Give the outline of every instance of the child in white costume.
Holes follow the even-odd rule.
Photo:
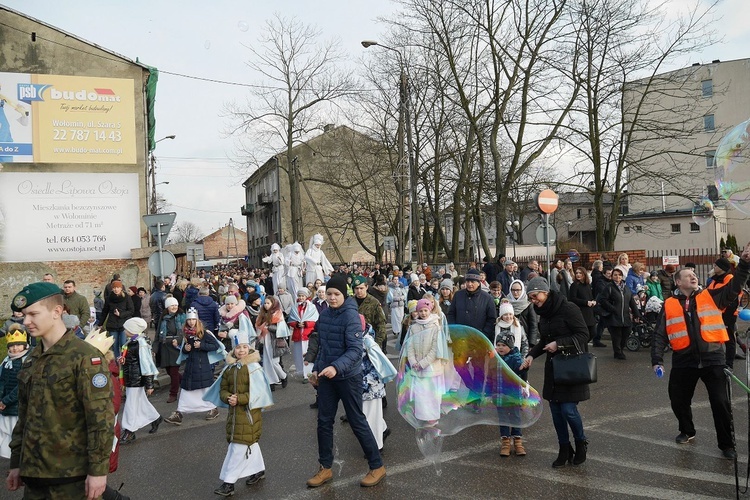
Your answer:
[[[154,392],[153,381],[158,372],[153,360],[152,351],[142,334],[148,326],[144,319],[136,317],[127,320],[123,326],[128,340],[123,349],[118,361],[122,368],[122,382],[125,386],[126,397],[123,411],[121,424],[123,431],[120,441],[121,446],[136,440],[135,431],[151,423],[150,435],[155,433],[162,421],[162,417],[147,398]]]
[[[231,330],[230,334],[234,347],[226,359],[227,366],[209,391],[206,397],[215,397],[218,388],[218,400],[213,400],[217,405],[229,407],[226,428],[226,437],[229,445],[220,474],[222,485],[213,492],[221,496],[230,496],[234,494],[234,483],[242,477],[248,477],[245,485],[253,485],[265,477],[265,465],[258,441],[261,437],[262,425],[262,416],[261,409],[273,405],[269,384],[259,363],[261,355],[250,346],[256,336],[248,319],[242,319],[239,330]]]
[[[288,319],[288,324],[292,331],[291,340],[291,348],[297,374],[302,377],[303,382],[307,382],[307,378],[312,372],[312,364],[305,365],[303,357],[308,348],[308,341],[310,333],[312,332],[319,317],[318,309],[308,298],[308,290],[305,288],[300,288],[297,293],[297,303],[291,307]]]

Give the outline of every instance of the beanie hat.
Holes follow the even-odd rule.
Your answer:
[[[11,309],[16,312],[20,312],[25,308],[39,301],[52,296],[63,293],[59,286],[53,283],[45,282],[37,282],[26,286],[17,294],[16,294],[11,303]]]
[[[236,296],[232,295],[227,295],[225,298],[224,303],[227,304],[237,304],[238,302],[238,300]]]
[[[502,330],[495,335],[495,345],[504,344],[510,348],[514,347],[515,343],[515,338],[513,334],[510,330]]]
[[[549,285],[546,279],[541,277],[537,277],[530,280],[527,285],[527,296],[535,292],[544,292],[549,293],[550,290]]]
[[[115,280],[113,280],[110,285],[111,285],[112,288],[117,287],[122,288],[123,286],[123,284],[121,280],[117,279]]]
[[[165,299],[165,307],[168,308],[174,305],[178,307],[179,303],[176,298],[172,297],[167,297],[169,298]]]
[[[417,309],[418,301],[414,300],[409,300],[411,301],[408,301],[407,305],[409,313],[412,313],[416,311]]]
[[[514,314],[514,310],[512,306],[509,302],[502,302],[498,310],[498,317],[500,317],[504,315],[505,314]]]
[[[74,329],[80,325],[80,318],[76,315],[62,313],[62,320],[67,330]]]
[[[422,298],[417,302],[416,309],[418,311],[425,308],[432,310],[433,304],[431,303],[433,302],[428,299]]]
[[[333,288],[341,292],[341,293],[345,298],[348,296],[348,292],[346,279],[343,275],[339,274],[335,274],[326,284],[326,290]]]
[[[146,329],[148,325],[145,320],[139,317],[134,317],[125,321],[123,325],[123,329],[130,333],[134,335],[139,335],[143,333]]]
[[[473,280],[474,281],[481,281],[479,272],[475,269],[469,269],[466,274],[465,279],[467,281]]]
[[[297,289],[297,296],[304,295],[302,296],[309,297],[310,293],[308,289],[304,287],[301,287]]]
[[[189,308],[186,315],[186,319],[199,319],[197,310],[193,307],[192,307],[190,308]]]
[[[410,277],[410,282],[413,283],[417,283],[421,280],[419,280],[419,275],[415,273],[412,273]]]
[[[441,281],[439,289],[447,288],[452,290],[454,285],[452,280],[450,279],[445,279]]]
[[[721,257],[715,261],[715,265],[719,268],[725,272],[729,271],[731,267],[729,260],[723,257]]]
[[[133,286],[129,287],[129,289],[133,294],[137,294],[138,292],[138,288],[136,286]]]

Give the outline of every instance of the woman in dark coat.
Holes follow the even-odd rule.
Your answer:
[[[596,321],[593,310],[596,305],[594,298],[589,276],[584,267],[578,267],[575,271],[574,280],[568,293],[568,300],[576,305],[580,308],[583,318],[589,330],[589,341],[594,338],[596,329]],[[582,347],[587,351],[587,343]]]
[[[165,309],[158,323],[157,337],[154,342],[154,353],[156,357],[156,363],[159,368],[165,368],[171,379],[169,395],[167,403],[177,402],[177,395],[179,390],[181,378],[177,361],[180,354],[180,346],[183,340],[183,329],[186,318],[185,313],[180,313],[178,301],[173,297],[168,297],[165,301]]]
[[[535,358],[547,353],[544,369],[543,398],[549,401],[550,409],[559,444],[559,454],[552,467],[563,467],[567,461],[577,466],[585,462],[588,442],[585,437],[582,419],[577,409],[578,402],[588,400],[590,396],[588,384],[572,385],[556,385],[553,376],[551,360],[562,350],[573,353],[588,340],[589,332],[579,308],[563,296],[560,292],[550,291],[548,282],[544,278],[539,277],[531,279],[527,286],[527,295],[539,317],[538,327],[541,339],[529,352],[520,370],[529,368]],[[569,441],[568,426],[572,431],[576,446],[575,451]]]
[[[114,280],[111,284],[111,291],[107,296],[102,311],[102,317],[106,325],[106,329],[110,336],[114,337],[113,350],[116,357],[119,357],[123,346],[127,343],[127,340],[123,326],[125,321],[134,316],[134,307],[131,298],[124,292],[121,280]]]
[[[623,279],[623,272],[616,267],[612,273],[612,280],[595,299],[603,310],[609,313],[606,317],[606,325],[611,335],[614,354],[614,359],[625,360],[626,356],[623,352],[632,327],[631,313],[636,319],[641,316],[635,299]]]

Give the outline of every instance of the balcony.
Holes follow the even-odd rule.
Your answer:
[[[260,193],[258,196],[258,203],[262,205],[267,205],[273,203],[273,196],[267,193]]]
[[[241,207],[241,214],[244,216],[248,216],[253,214],[255,210],[254,205],[250,204],[246,204]]]

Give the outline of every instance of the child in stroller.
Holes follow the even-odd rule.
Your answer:
[[[638,291],[637,302],[640,308],[643,321],[634,325],[626,342],[626,346],[629,351],[637,351],[642,347],[646,348],[650,347],[655,331],[656,324],[658,317],[663,305],[663,301],[655,296],[647,297],[647,290],[645,286],[639,286]]]

